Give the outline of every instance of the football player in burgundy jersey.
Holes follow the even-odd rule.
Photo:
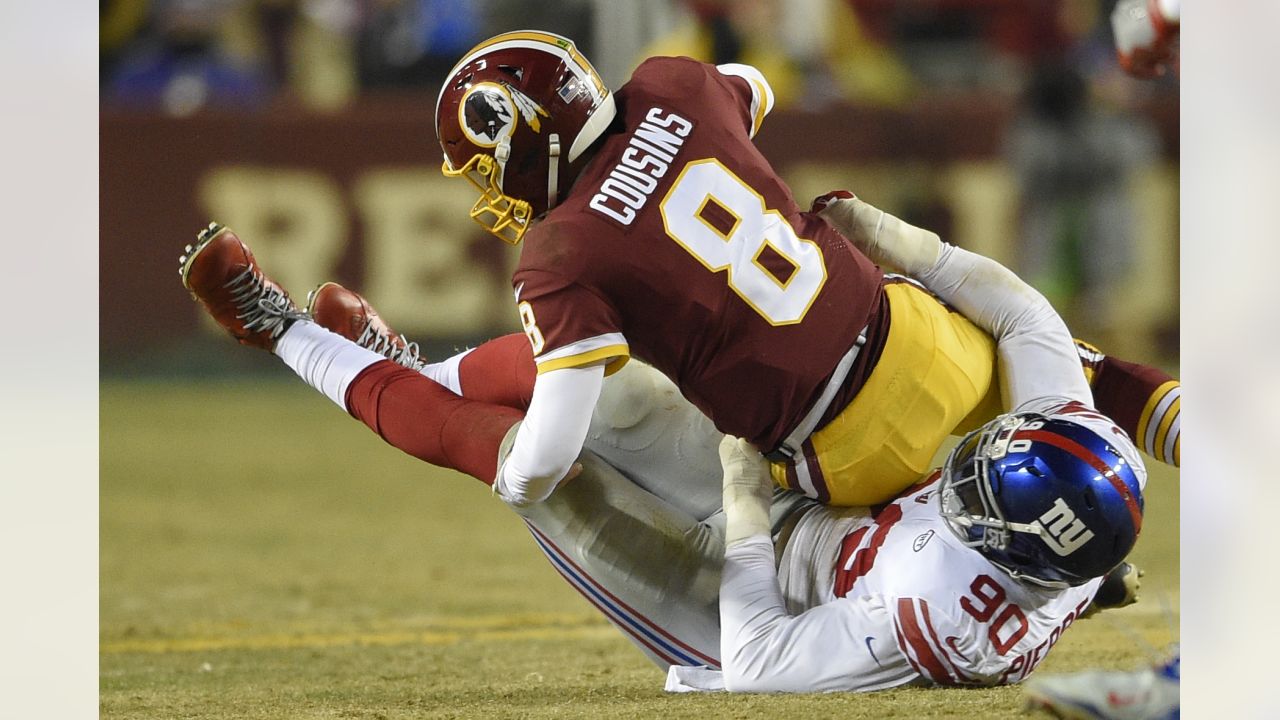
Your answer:
[[[436,118],[446,175],[467,178],[482,194],[470,214],[498,237],[524,246],[512,281],[519,313],[539,371],[528,412],[494,487],[517,504],[544,500],[567,473],[582,446],[603,380],[635,355],[656,367],[723,432],[745,438],[772,460],[775,481],[826,503],[868,505],[886,500],[921,477],[945,436],[975,427],[999,409],[995,340],[962,316],[903,278],[889,277],[819,214],[803,211],[751,140],[773,105],[771,89],[759,71],[744,65],[712,66],[685,58],[654,58],[644,62],[622,88],[611,94],[569,39],[529,30],[499,35],[473,48],[448,75],[438,100]]]
[[[945,246],[926,277],[948,300],[968,310],[987,332],[1034,338],[1037,346],[1060,349],[1069,361],[1057,366],[1046,356],[1024,368],[1048,376],[1036,384],[1013,372],[1009,383],[1018,411],[989,423],[962,440],[941,471],[877,508],[829,508],[789,491],[770,492],[767,466],[756,451],[722,435],[654,369],[636,362],[611,378],[596,405],[580,477],[539,504],[512,505],[556,569],[668,674],[668,688],[767,691],[873,690],[907,684],[995,684],[1025,679],[1087,607],[1104,574],[1127,555],[1142,525],[1144,468],[1126,434],[1095,410],[1064,326],[1043,323],[1043,299],[994,262]],[[235,235],[214,225],[182,259],[183,282],[223,326],[244,343],[270,350],[310,383],[398,448],[490,483],[518,428],[525,387],[508,390],[515,400],[500,406],[454,393],[521,384],[518,355],[514,374],[501,362],[502,342],[426,368],[360,297],[331,284],[319,288],[303,313],[262,271]],[[874,238],[885,255],[901,260],[915,254],[884,247],[913,244],[892,234]]]

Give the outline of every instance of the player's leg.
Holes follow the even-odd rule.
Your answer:
[[[362,421],[392,446],[431,464],[456,470],[491,485],[496,477],[498,449],[507,432],[524,417],[522,411],[461,397],[423,375],[386,360],[379,360],[356,375],[346,391],[344,406],[352,416]],[[321,343],[333,342],[326,337]]]
[[[635,360],[605,380],[585,445],[634,483],[697,519],[707,518],[721,507],[720,468],[718,449],[721,436],[706,417],[681,396],[675,385],[653,368]],[[528,340],[520,333],[501,337],[439,363],[420,363],[415,346],[388,326],[369,303],[356,292],[328,282],[309,295],[308,310],[319,324],[393,360],[409,359],[408,364],[468,398],[526,409],[536,373]]]
[[[1111,418],[1130,435],[1140,449],[1159,461],[1176,466],[1180,464],[1180,382],[1160,369],[1107,356],[1088,343],[1076,339],[1077,346],[1086,377],[1091,385],[1097,409]]]
[[[560,575],[660,668],[672,665],[719,665],[718,595],[724,540],[712,524],[702,523],[637,486],[595,455],[586,451],[581,458],[584,471],[542,502],[514,510],[524,518],[537,545]]]
[[[496,338],[439,362],[431,363],[420,358],[417,345],[390,328],[366,299],[355,292],[329,281],[308,294],[307,312],[321,325],[372,351],[422,373],[458,394],[471,399],[527,411],[536,375],[536,369],[527,337],[517,333]]]
[[[459,372],[462,394],[467,397],[526,410],[530,403],[537,372],[528,338],[518,332],[487,341],[466,354],[460,361]]]
[[[582,473],[541,503],[513,510],[525,519],[533,539],[558,573],[657,665],[716,665],[719,650],[718,605],[719,570],[723,555],[722,528],[715,522],[698,522],[719,508],[718,433],[710,447],[711,471],[696,463],[696,472],[681,464],[678,444],[689,445],[687,428],[662,420],[676,404],[657,385],[666,378],[634,362],[607,381],[588,443],[625,468],[628,478],[596,454],[584,453]],[[463,392],[501,402],[526,405],[535,370],[527,339],[519,334],[483,343],[453,365]],[[354,292],[328,282],[312,293],[307,307],[320,324],[390,358],[416,357],[407,341],[384,322],[368,302]],[[413,413],[438,404],[438,399],[420,396],[423,383],[411,382],[388,362],[358,380],[349,395],[355,415],[373,407],[392,420],[374,422],[389,441],[405,450],[415,439]],[[673,505],[643,488],[673,490],[681,485],[680,472],[692,472],[694,485],[708,485],[707,493],[672,493],[677,500],[700,499]],[[458,423],[459,434],[441,442],[446,449],[472,441],[470,428]],[[490,467],[497,467],[500,452],[494,444],[489,455]],[[485,425],[477,435],[492,439],[492,427]],[[508,424],[503,433],[512,439],[516,430]],[[417,368],[428,373],[433,367],[418,362]]]
[[[582,453],[583,472],[542,502],[514,510],[526,520],[534,539],[558,573],[658,666],[674,665],[719,667],[719,588],[724,556],[724,520],[721,512],[701,521],[634,483],[593,452]],[[812,502],[796,494],[778,491],[770,511],[775,536],[791,529],[787,521],[795,510]]]
[[[430,463],[464,472],[490,485],[494,479],[499,445],[509,429],[524,416],[521,411],[462,398],[426,377],[323,328],[297,309],[286,293],[259,269],[251,251],[230,231],[212,224],[180,260],[183,283],[207,311],[241,343],[273,352],[308,383],[401,450]]]

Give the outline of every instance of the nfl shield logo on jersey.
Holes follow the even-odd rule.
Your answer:
[[[1057,554],[1064,557],[1072,553],[1094,537],[1094,533],[1074,513],[1060,496],[1051,508],[1037,519],[1042,528],[1041,536],[1046,545]]]

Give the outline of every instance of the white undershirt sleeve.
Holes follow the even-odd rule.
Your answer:
[[[1092,394],[1083,374],[1072,336],[1060,316],[1040,293],[996,261],[950,245],[945,245],[933,267],[917,276],[929,289],[991,335],[996,340],[1004,399],[1009,407],[1017,407],[1030,400],[1052,396],[1093,405]]]
[[[507,502],[520,506],[542,501],[547,498],[570,469],[581,451],[587,434],[594,408],[602,389],[605,367],[603,363],[590,366],[563,368],[540,374],[536,379],[529,409],[517,432],[511,452],[499,469],[493,489]]]
[[[906,659],[899,651],[892,636],[893,621],[889,610],[874,597],[840,600],[815,607],[797,616],[788,616],[777,578],[773,546],[766,535],[743,540],[726,550],[720,597],[721,631],[721,659],[725,690],[743,692],[810,692],[871,690],[901,684],[915,676]]]
[[[928,288],[994,337],[998,344],[1002,388],[1007,405],[1013,408],[1033,399],[1054,395],[1092,405],[1092,396],[1082,373],[1073,339],[1059,315],[1039,292],[994,260],[942,243],[937,235],[904,222],[856,198],[831,199],[819,213],[877,264],[893,266],[923,282]]]

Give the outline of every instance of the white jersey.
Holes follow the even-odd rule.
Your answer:
[[[832,508],[801,500],[807,506],[777,559],[772,543],[736,545],[724,557],[755,553],[761,561],[748,585],[733,591],[742,597],[776,605],[787,628],[755,656],[734,666],[759,668],[759,690],[812,691],[866,691],[910,684],[999,684],[1020,682],[1040,663],[1065,630],[1087,608],[1101,580],[1060,591],[1015,581],[975,550],[962,545],[939,514],[935,473],[883,508]],[[719,491],[718,433],[660,374],[635,361],[607,381],[587,445],[640,486],[688,514],[691,526],[717,506]],[[679,599],[667,596],[651,607],[641,600],[631,604],[682,640],[708,634],[683,629],[702,607],[685,607]],[[671,690],[721,689],[725,679],[718,671],[671,664],[667,686]],[[635,584],[635,567],[614,567],[616,560],[602,566],[602,573],[620,572],[622,588]],[[704,648],[707,655],[716,656],[714,644]],[[785,506],[788,492],[774,499]]]
[[[1016,683],[1027,677],[1091,603],[1101,578],[1075,588],[1051,589],[1015,581],[976,551],[961,544],[938,513],[936,474],[891,503],[878,509],[813,507],[800,519],[777,565],[777,583],[773,578],[774,550],[765,539],[750,539],[727,550],[723,593],[730,589],[749,609],[740,622],[722,615],[722,663],[727,668],[732,657],[736,678],[703,669],[674,667],[669,670],[667,690],[721,689],[788,692],[879,690],[903,685],[990,685]]]
[[[938,514],[937,473],[893,502],[874,511],[816,508],[801,518],[785,550],[777,572],[788,611],[800,623],[815,622],[814,636],[825,638],[821,648],[793,648],[798,656],[809,656],[810,685],[827,690],[866,690],[906,684],[1002,684],[1020,681],[1030,673],[1089,604],[1102,580],[1063,590],[1040,587],[1012,579],[975,550],[963,546]]]

